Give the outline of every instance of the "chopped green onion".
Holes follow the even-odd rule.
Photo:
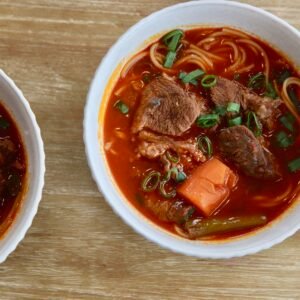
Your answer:
[[[255,136],[260,136],[262,133],[262,126],[259,120],[254,112],[250,111],[247,115],[247,120],[246,124],[249,129],[252,130]]]
[[[216,114],[209,114],[200,116],[196,119],[196,123],[198,127],[205,128],[213,127],[215,125],[219,122],[219,116]]]
[[[230,127],[235,126],[241,125],[242,123],[242,119],[240,116],[229,120],[228,119],[228,124]]]
[[[233,102],[229,102],[227,106],[227,112],[230,112],[239,113],[240,109],[240,104],[238,103]]]
[[[240,74],[239,73],[235,73],[234,76],[234,80],[238,81],[240,78]]]
[[[175,52],[180,41],[184,34],[182,30],[178,29],[176,29],[166,34],[163,38],[163,42],[165,43],[169,50]]]
[[[217,83],[217,76],[215,75],[206,75],[202,78],[201,83],[201,85],[205,88],[209,88],[214,87]]]
[[[180,72],[178,77],[182,80],[187,74],[186,72]],[[198,84],[197,80],[195,79],[191,79],[189,83],[194,85],[197,86]]]
[[[291,114],[289,113],[287,114],[286,114],[281,117],[280,116],[280,121],[288,130],[292,132],[294,131],[294,127],[293,125],[295,121],[295,117]]]
[[[287,135],[284,131],[281,131],[277,133],[276,138],[276,139],[278,146],[282,148],[286,148],[290,146],[294,143],[294,141],[292,137]]]
[[[176,195],[176,190],[174,189],[168,192],[166,191],[165,186],[168,181],[164,180],[162,180],[159,185],[159,191],[161,195],[165,198],[174,198]]]
[[[272,83],[268,82],[266,86],[266,90],[264,94],[264,96],[266,96],[272,98],[272,99],[276,99],[277,97],[278,96],[276,91]]]
[[[154,191],[157,188],[160,181],[161,174],[159,172],[155,171],[151,171],[148,175],[146,175],[142,182],[141,187],[143,191],[148,192]]]
[[[226,107],[221,106],[217,106],[214,110],[214,113],[220,115],[220,116],[224,116],[226,113]]]
[[[295,172],[299,170],[300,168],[300,158],[296,158],[298,159],[295,159],[291,161],[288,163],[288,167],[291,172]]]
[[[182,74],[180,79],[181,79],[183,83],[191,83],[193,80],[193,83],[200,77],[204,75],[205,73],[204,71],[200,69],[197,69],[187,74],[185,73],[183,77]]]
[[[176,178],[176,181],[177,183],[182,182],[187,178],[186,174],[182,171],[178,172],[178,174]]]
[[[2,129],[6,129],[10,127],[10,125],[9,121],[2,117],[0,117],[0,128]]]
[[[265,75],[261,72],[258,73],[250,78],[248,83],[248,87],[251,88],[256,89],[261,88],[265,86]]]
[[[115,102],[114,107],[118,109],[122,114],[127,114],[129,112],[129,108],[128,107],[122,100],[119,100]]]
[[[170,153],[170,151],[166,151],[166,156],[168,160],[172,162],[177,163],[179,162],[180,158],[177,152],[175,155],[175,156]]]
[[[176,52],[170,51],[169,51],[166,56],[164,66],[166,68],[171,68],[173,65],[174,61],[176,57]]]
[[[280,84],[282,84],[287,78],[292,76],[291,72],[287,69],[284,70],[280,73],[279,74],[277,77],[277,82]]]
[[[199,149],[210,158],[211,157],[213,152],[212,143],[208,136],[201,136],[197,138],[197,144]]]

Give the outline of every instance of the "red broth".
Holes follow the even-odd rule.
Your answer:
[[[141,199],[150,195],[141,190],[141,182],[144,175],[149,169],[162,170],[162,166],[159,160],[151,160],[141,157],[137,157],[136,151],[137,147],[137,142],[130,130],[134,114],[139,104],[142,91],[141,85],[146,85],[149,79],[162,73],[160,69],[154,66],[148,54],[132,66],[124,78],[119,78],[112,92],[106,109],[104,123],[104,140],[106,157],[113,177],[122,192],[130,203],[147,218],[162,228],[175,233],[173,223],[162,221],[144,206]],[[300,172],[290,173],[287,167],[288,162],[300,156],[300,138],[296,139],[295,144],[286,149],[277,147],[274,143],[274,133],[284,129],[283,125],[277,120],[275,132],[263,132],[264,137],[269,145],[269,149],[275,156],[283,173],[283,179],[275,182],[271,181],[264,181],[250,178],[238,172],[239,179],[237,187],[231,193],[225,204],[213,215],[217,217],[229,217],[239,215],[264,214],[269,223],[284,212],[291,204],[295,200],[300,178]],[[265,66],[263,57],[255,53],[251,47],[243,47],[246,53],[248,65],[253,63],[254,67],[250,71],[237,74],[226,72],[226,65],[233,55],[233,50],[229,48],[223,52],[215,52],[226,58],[225,62],[216,63],[210,73],[230,79],[236,79],[246,87],[250,77],[259,72],[263,72]],[[277,76],[285,70],[289,72],[291,76],[300,76],[287,58],[263,41],[248,35],[248,38],[258,44],[266,53],[270,63],[270,81],[276,80]],[[255,195],[263,195],[273,199],[284,192],[289,186],[292,190],[287,200],[273,207],[265,207],[257,206],[253,199]],[[210,34],[221,31],[221,28],[200,28],[185,31],[184,40],[189,44],[196,44]],[[187,63],[174,68],[177,83],[181,84],[178,74],[182,71],[189,72],[200,67]],[[211,237],[213,239],[222,239],[247,233],[256,229],[246,229],[223,234],[218,234]],[[203,133],[203,129],[193,125],[180,139],[195,137]],[[202,95],[205,99],[210,99],[207,91],[199,85],[197,86],[189,85],[189,91]],[[129,113],[125,115],[119,112],[114,106],[115,102],[121,99],[129,108]],[[217,138],[215,133],[208,134],[214,146],[214,156],[220,156],[215,142]],[[163,197],[156,191],[151,193],[151,197],[155,197],[159,201]],[[199,162],[185,170],[188,177]],[[196,210],[193,217],[202,217],[201,211]],[[283,114],[288,111],[284,104],[280,108]],[[225,163],[235,171],[234,166],[227,162]],[[213,46],[209,51],[214,52],[217,48]],[[177,195],[176,198],[189,202]],[[297,134],[300,129],[295,125]],[[277,89],[281,89],[280,82]],[[146,50],[150,50],[151,44]],[[296,89],[297,94],[300,91]]]
[[[26,157],[23,143],[16,124],[8,112],[2,104],[0,104],[0,239],[13,222],[16,216],[22,200],[22,195],[25,189],[25,185],[27,166]],[[5,141],[8,141],[8,148],[5,148]]]

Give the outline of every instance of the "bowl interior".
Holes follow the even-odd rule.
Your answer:
[[[37,210],[38,204],[41,197],[41,193],[43,185],[44,173],[44,159],[43,144],[40,135],[40,131],[35,119],[35,117],[30,108],[22,93],[15,85],[10,78],[7,77],[3,71],[0,71],[0,100],[15,121],[23,142],[27,159],[27,165],[28,169],[27,176],[27,189],[23,198],[16,218],[5,234],[0,240],[0,262],[4,260],[9,253],[14,250],[18,243],[24,236],[27,230],[30,226],[33,218]]]
[[[296,65],[300,66],[300,35],[298,31],[280,19],[260,9],[247,5],[229,1],[198,1],[179,4],[162,10],[149,16],[138,23],[125,33],[110,50],[103,60],[96,73],[89,92],[85,113],[84,134],[88,159],[94,178],[106,199],[117,213],[138,232],[163,246],[175,251],[200,257],[219,258],[226,258],[253,253],[271,246],[281,241],[294,233],[300,226],[300,205],[296,204],[287,212],[288,218],[282,217],[265,229],[249,235],[241,239],[231,239],[221,243],[194,242],[175,237],[157,228],[145,220],[132,208],[124,198],[113,181],[105,160],[102,144],[102,126],[105,107],[109,94],[106,90],[111,88],[113,81],[117,79],[112,76],[113,72],[123,64],[128,57],[143,47],[152,37],[174,28],[195,26],[232,26],[253,34],[268,42],[283,53]]]

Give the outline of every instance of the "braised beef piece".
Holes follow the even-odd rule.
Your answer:
[[[276,179],[280,177],[279,168],[272,154],[265,148],[261,144],[251,131],[245,126],[244,125],[231,127],[221,130],[219,137],[219,145],[221,154],[227,159],[232,162],[246,175],[259,179]]]
[[[178,224],[181,224],[188,220],[195,210],[193,206],[187,204],[183,201],[179,200],[158,200],[154,198],[148,197],[145,199],[145,203],[146,207],[150,209],[160,220],[170,222],[174,222]]]
[[[275,121],[280,114],[279,105],[283,102],[279,99],[272,99],[268,97],[261,97],[259,96],[248,88],[233,80],[229,80],[218,76],[216,87],[211,88],[211,96],[212,100],[216,106],[227,106],[228,103],[231,102],[239,103],[244,110],[253,111],[255,112],[263,124],[267,126],[270,130],[274,128]]]
[[[198,148],[196,139],[190,139],[182,141],[176,141],[171,138],[164,136],[157,135],[147,131],[141,131],[138,136],[140,140],[138,147],[138,153],[143,156],[147,158],[152,159],[162,156],[166,151],[170,149],[177,152],[179,154],[186,154],[192,158],[196,161],[200,161],[202,162],[206,160],[204,155]]]
[[[3,138],[5,139],[0,139],[0,167],[6,166],[14,161],[16,157],[17,151],[16,145],[8,138]]]
[[[145,129],[149,129],[159,134],[175,136],[179,136],[190,128],[198,116],[206,110],[204,99],[192,93],[187,92],[175,82],[162,77],[157,77],[148,84],[143,91],[141,101],[135,115],[132,127],[133,134]]]

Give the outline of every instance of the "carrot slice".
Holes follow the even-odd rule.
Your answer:
[[[232,170],[218,159],[217,158],[213,158],[196,168],[189,178],[177,189],[178,193],[191,202],[205,214],[205,216],[209,216],[218,209],[228,197],[231,191],[237,183],[238,178]]]

